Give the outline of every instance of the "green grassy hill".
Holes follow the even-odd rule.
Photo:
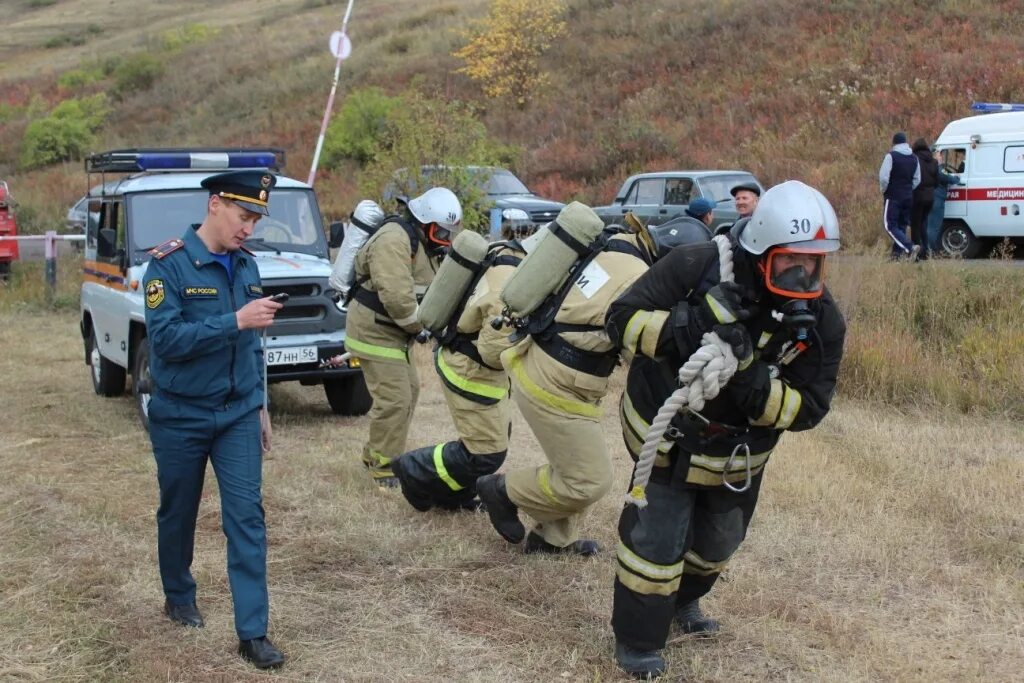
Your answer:
[[[376,85],[393,94],[412,86],[431,95],[475,103],[492,136],[522,150],[515,169],[541,194],[605,204],[628,172],[684,167],[747,168],[769,184],[796,177],[819,187],[836,203],[849,244],[870,245],[879,238],[876,169],[895,129],[933,140],[947,120],[967,115],[970,100],[1009,101],[1020,97],[1022,25],[1011,2],[970,0],[807,3],[790,0],[746,2],[724,0],[568,0],[568,32],[544,58],[552,83],[522,110],[486,102],[450,54],[465,42],[459,31],[486,10],[485,0],[358,0],[349,26],[355,53],[343,66],[340,99],[354,87]],[[31,227],[56,220],[86,185],[77,162],[26,172],[19,167],[26,125],[66,99],[107,93],[112,110],[97,133],[96,147],[272,143],[287,150],[291,175],[306,176],[333,70],[326,37],[339,26],[345,3],[339,0],[249,0],[211,4],[189,0],[15,0],[0,41],[0,173],[10,181]],[[345,213],[357,197],[358,167],[353,165],[322,174],[317,183],[326,213]]]

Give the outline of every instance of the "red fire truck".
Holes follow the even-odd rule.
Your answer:
[[[0,180],[0,236],[7,237],[12,237],[17,234],[14,204],[10,196],[8,187],[5,181]],[[19,254],[17,240],[0,240],[0,277],[5,279],[9,276],[12,262],[18,259]]]

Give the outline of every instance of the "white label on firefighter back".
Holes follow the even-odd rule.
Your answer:
[[[268,365],[283,365],[318,362],[317,346],[305,346],[303,347],[290,347],[271,349],[265,351]]]
[[[593,296],[609,281],[610,277],[606,271],[599,265],[595,262],[591,262],[583,271],[575,284],[580,290],[585,298],[589,299]]]

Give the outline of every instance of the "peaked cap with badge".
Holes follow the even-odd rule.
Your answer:
[[[211,194],[216,195],[235,202],[244,208],[263,215],[269,215],[268,205],[270,189],[276,185],[276,177],[271,173],[265,170],[245,170],[228,172],[211,176],[201,181],[201,186],[209,190]]]

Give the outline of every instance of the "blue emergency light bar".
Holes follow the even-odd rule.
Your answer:
[[[174,171],[210,171],[251,168],[263,168],[279,170],[284,166],[284,151],[276,148],[198,148],[194,149],[136,149],[114,150],[88,156],[85,161],[86,173],[105,172]]]
[[[1018,103],[995,103],[975,102],[970,105],[971,110],[982,112],[1015,112],[1024,111],[1024,104]]]

